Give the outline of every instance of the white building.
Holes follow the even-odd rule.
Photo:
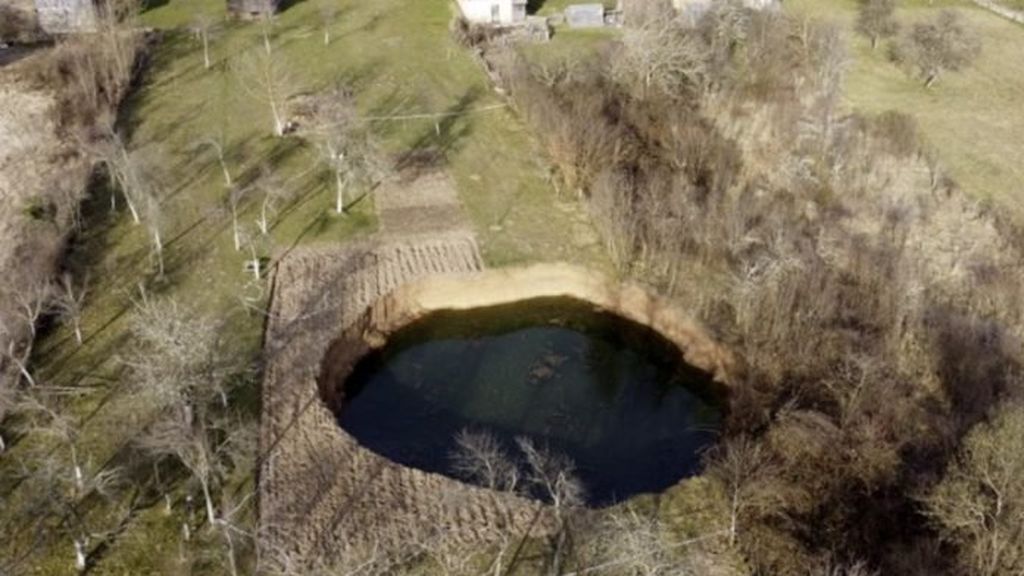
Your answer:
[[[520,23],[526,20],[527,0],[458,0],[459,6],[465,18],[471,23],[485,23],[505,25]]]
[[[46,32],[52,34],[60,34],[95,31],[97,24],[97,14],[94,0],[35,0],[35,4],[39,25]]]

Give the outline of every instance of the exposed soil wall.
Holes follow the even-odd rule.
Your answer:
[[[673,303],[634,284],[620,282],[590,270],[567,264],[542,264],[531,267],[490,270],[468,274],[429,277],[403,285],[374,304],[332,345],[326,356],[320,380],[321,394],[327,404],[336,408],[341,399],[342,384],[356,362],[371,349],[383,345],[388,336],[409,323],[435,311],[446,310],[464,310],[507,304],[539,298],[568,297],[587,302],[658,332],[679,349],[687,363],[711,375],[716,382],[727,386],[738,377],[739,365],[731,352],[714,341],[706,331]]]

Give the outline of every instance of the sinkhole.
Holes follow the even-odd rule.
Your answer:
[[[454,459],[459,432],[487,433],[515,460],[517,438],[529,438],[534,445],[570,459],[590,506],[604,506],[641,493],[660,492],[698,471],[703,450],[716,439],[722,420],[722,397],[709,375],[684,363],[680,350],[655,331],[580,300],[558,296],[467,310],[432,311],[389,334],[385,343],[359,359],[338,385],[341,400],[333,406],[339,425],[367,449],[402,465],[467,481]]]

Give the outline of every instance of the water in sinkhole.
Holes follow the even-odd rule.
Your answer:
[[[490,433],[513,455],[516,437],[527,436],[537,445],[571,458],[590,505],[603,506],[639,493],[658,492],[699,470],[702,451],[716,440],[722,414],[709,378],[683,363],[680,352],[653,331],[579,301],[561,298],[537,300],[476,310],[435,312],[401,329],[384,346],[361,359],[345,383],[345,399],[338,414],[339,424],[365,447],[403,465],[455,477],[451,457],[459,430]]]

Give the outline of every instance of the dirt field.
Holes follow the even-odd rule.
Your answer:
[[[462,541],[488,540],[500,531],[524,531],[532,518],[536,505],[517,498],[463,485],[445,477],[402,467],[361,447],[337,425],[333,414],[321,400],[317,383],[322,359],[331,343],[354,325],[357,341],[366,312],[378,297],[411,280],[430,275],[463,273],[481,270],[482,263],[475,241],[465,234],[455,234],[375,242],[339,249],[307,249],[291,254],[279,264],[266,344],[268,360],[263,390],[263,414],[260,439],[262,460],[260,490],[261,524],[267,550],[286,551],[292,560],[318,558],[328,563],[345,555],[348,546],[359,546],[371,534],[403,541],[441,528],[453,530]],[[357,357],[359,350],[346,348],[342,352]]]

